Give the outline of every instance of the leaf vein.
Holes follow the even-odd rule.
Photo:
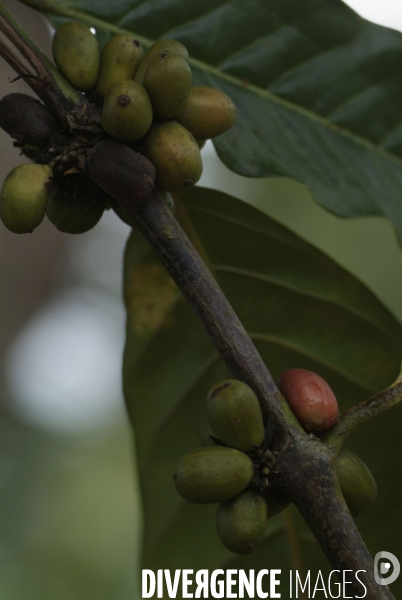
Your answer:
[[[371,319],[364,314],[354,308],[350,305],[343,302],[320,293],[300,288],[293,284],[277,279],[266,274],[252,272],[242,269],[225,265],[215,265],[214,270],[216,273],[220,272],[224,272],[236,274],[253,279],[267,282],[281,288],[287,289],[302,296],[311,298],[340,307],[344,310],[376,328],[378,330],[383,332],[384,334],[389,335],[389,331],[384,328],[377,322]]]
[[[303,355],[328,369],[368,392],[370,394],[375,394],[378,390],[373,387],[368,385],[367,382],[353,376],[343,369],[323,359],[322,355],[319,355],[306,351],[306,349],[289,342],[267,334],[262,334],[253,332],[249,332],[251,339],[277,345],[288,349],[296,353]]]

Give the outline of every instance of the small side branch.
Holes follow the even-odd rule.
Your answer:
[[[343,414],[325,436],[324,442],[333,445],[338,451],[347,438],[363,426],[375,420],[402,405],[402,374],[391,386],[361,403],[355,406]]]
[[[37,77],[42,77],[44,80],[49,79],[48,74],[44,68],[37,51],[32,48],[25,35],[6,9],[0,5],[0,30],[10,41],[13,45],[15,47],[34,69]]]
[[[52,63],[39,49],[8,12],[0,2],[0,31],[10,42],[10,47],[6,45],[4,41],[0,41],[0,54],[15,70],[20,77],[24,79],[27,83],[53,114],[68,127],[70,126],[72,112],[85,114],[87,122],[91,117],[95,124],[99,119],[97,112],[93,110],[86,98],[71,86]],[[100,130],[99,124],[96,129]],[[15,50],[20,54],[16,55]],[[26,64],[20,59],[23,58]]]
[[[6,44],[0,40],[0,54],[7,62],[18,74],[22,78],[29,78],[33,77],[32,73],[29,70],[18,58]]]
[[[5,8],[0,5],[0,30],[11,43],[12,47],[17,49],[27,62],[27,64],[21,61],[12,48],[0,40],[0,55],[9,63],[19,76],[25,80],[35,93],[39,95],[42,88],[50,83],[50,79],[48,75],[40,65],[38,59],[38,55],[32,50],[20,31],[18,26],[14,21]]]

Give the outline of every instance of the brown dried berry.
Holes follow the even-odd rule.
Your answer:
[[[49,144],[57,126],[55,121],[44,105],[33,97],[20,93],[13,93],[4,97],[0,102],[0,127],[16,140],[14,146],[20,146],[26,144],[30,144],[39,147]]]
[[[88,174],[100,187],[125,206],[129,206],[133,203],[148,199],[153,190],[156,172],[154,166],[146,157],[123,144],[114,140],[104,140],[96,145],[88,160]]]

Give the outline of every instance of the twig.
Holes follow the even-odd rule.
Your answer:
[[[333,445],[339,451],[347,438],[363,426],[375,420],[402,405],[402,374],[391,386],[361,403],[353,407],[343,414],[339,418],[332,428],[328,431],[324,439],[325,443]]]
[[[20,61],[6,44],[0,40],[0,54],[7,62],[19,75],[19,76],[23,78],[28,77],[32,77],[31,73],[25,65]]]

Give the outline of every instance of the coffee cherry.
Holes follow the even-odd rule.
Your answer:
[[[227,379],[219,382],[212,387],[208,394],[207,401],[207,416],[212,428],[216,433],[216,437],[220,439],[228,446],[248,453],[262,444],[265,432],[260,406],[257,398],[251,388],[242,381]]]
[[[143,85],[145,72],[147,68],[149,61],[152,57],[162,53],[167,53],[178,56],[187,61],[189,57],[187,49],[178,41],[170,39],[164,39],[156,42],[148,49],[140,63],[135,74],[135,80]]]
[[[42,103],[30,96],[20,93],[13,93],[4,97],[0,102],[0,127],[6,131],[10,136],[16,140],[15,145],[31,144],[37,147],[42,147],[49,144],[53,135],[57,128],[56,122],[47,109]]]
[[[169,39],[163,39],[159,40],[152,45],[147,52],[147,55],[152,56],[158,53],[167,52],[180,57],[188,61],[189,55],[187,48],[177,40]]]
[[[229,551],[239,554],[248,554],[254,551],[263,538],[266,530],[267,518],[267,506],[263,498],[250,490],[245,490],[234,498],[220,504],[217,509],[216,518],[216,526],[218,535],[221,542]]]
[[[180,459],[176,468],[174,479],[177,492],[185,499],[195,503],[216,503],[232,498],[241,492],[249,485],[254,473],[253,463],[247,455],[234,449],[216,446],[214,447],[205,447],[190,452]]]
[[[108,139],[98,143],[92,152],[87,162],[89,176],[104,190],[123,205],[129,206],[133,203],[145,200],[150,197],[154,187],[155,173],[155,167],[146,157],[117,141]]]
[[[206,86],[196,86],[191,88],[186,102],[182,110],[178,115],[177,120],[198,139],[207,139],[216,137],[226,132],[233,124],[236,118],[236,108],[231,99],[225,94],[219,90]]]
[[[151,126],[153,116],[151,103],[148,95],[144,88],[138,83],[132,80],[126,79],[112,85],[106,95],[104,102],[101,118],[101,123],[106,132],[113,137],[125,143],[130,143],[138,140],[146,134]]]
[[[367,467],[360,458],[350,451],[344,449],[338,456],[336,466],[340,487],[346,503],[353,517],[357,517],[365,513],[374,503],[377,497],[377,486],[373,476]]]
[[[144,140],[144,153],[156,168],[156,182],[158,186],[170,192],[179,192],[195,184],[202,175],[202,158],[196,140],[185,128],[175,121],[169,121],[162,123],[154,123]]]
[[[199,437],[201,445],[205,447],[212,446],[216,446],[216,445],[212,438],[218,439],[218,437],[213,430],[207,418],[205,418],[201,423],[199,429]]]
[[[79,22],[70,21],[60,26],[55,32],[52,43],[52,53],[55,64],[70,84],[80,91],[89,92],[95,87],[98,76],[100,63],[100,51],[96,37],[87,26]]]
[[[30,164],[24,164],[16,167],[9,173],[4,181],[0,194],[0,217],[6,227],[11,231],[15,233],[30,233],[41,223],[44,217],[46,205],[49,193],[49,185],[52,175],[52,170],[48,165]]]
[[[143,84],[149,95],[152,105],[155,118],[160,119],[171,119],[177,116],[184,106],[188,96],[191,86],[191,70],[186,60],[179,56],[166,52],[161,52],[150,58],[143,79]]]
[[[106,193],[102,190],[84,174],[79,173],[65,176],[51,183],[49,198],[46,207],[46,214],[50,221],[62,232],[73,234],[81,234],[93,228],[99,221],[103,214],[108,197]]]
[[[101,54],[100,69],[97,85],[97,92],[105,97],[111,86],[122,80],[133,79],[138,66],[144,54],[141,44],[131,35],[122,33],[114,35],[105,46]]]
[[[338,404],[335,396],[331,389],[324,379],[314,372],[299,368],[293,368],[283,373],[278,380],[278,388],[288,403],[295,415],[306,431],[311,432],[321,432],[327,429],[333,425],[337,419],[338,415]]]

